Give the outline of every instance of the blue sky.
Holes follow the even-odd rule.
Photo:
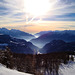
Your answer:
[[[13,28],[18,29],[25,31],[34,33],[35,32],[41,31],[42,30],[42,31],[47,30],[52,30],[50,29],[55,30],[62,30],[63,28],[63,31],[65,27],[67,27],[67,29],[70,28],[68,29],[73,29],[74,31],[75,27],[74,24],[75,26],[75,0],[49,0],[49,2],[51,5],[50,10],[49,8],[48,12],[43,15],[38,16],[34,17],[36,16],[30,14],[30,13],[27,14],[25,7],[25,0],[0,0],[0,27],[5,27],[9,29]],[[41,6],[42,4],[44,0],[42,0]],[[44,29],[42,29],[40,28],[44,27]],[[28,21],[29,23],[26,22]],[[67,26],[65,26],[66,24]],[[46,27],[48,28],[45,28]],[[50,27],[52,28],[49,28]]]

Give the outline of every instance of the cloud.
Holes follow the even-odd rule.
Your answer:
[[[12,0],[14,1],[10,0],[4,0],[0,1],[0,20],[4,23],[7,23],[7,19],[9,24],[10,22],[13,23],[11,22],[16,21],[19,20],[17,21],[22,20],[26,19],[22,16],[24,16],[23,7],[23,0],[22,1],[20,0]],[[4,22],[3,21],[4,19]],[[1,23],[1,22],[0,21],[0,23]]]
[[[69,27],[74,27],[75,29],[75,25],[69,25]]]
[[[74,31],[75,25],[75,24],[70,24],[72,25],[65,25],[57,27],[57,28],[66,29],[71,29],[72,30],[73,29]]]
[[[25,28],[35,26],[31,24],[27,24],[23,22],[23,25],[20,21],[19,25],[18,23],[13,24],[9,24],[8,26],[8,24],[2,25],[0,25],[0,27],[11,28],[12,29],[13,28],[17,28],[24,27]]]
[[[38,16],[33,19],[34,22],[36,20],[37,21],[41,19],[41,20],[46,21],[75,21],[75,0],[49,0],[51,4],[51,8],[50,8],[49,12],[48,12],[44,15],[39,16],[41,17]],[[0,24],[9,24],[13,23],[26,22],[26,14],[24,4],[24,0],[0,0]],[[33,17],[33,16],[29,14],[27,15],[29,15],[28,20],[29,22]]]
[[[64,16],[66,17],[64,19],[67,18],[67,14],[71,14],[74,13],[75,14],[75,10],[74,9],[75,9],[75,1],[74,0],[58,0],[55,5],[52,6],[52,9],[49,11],[49,13],[44,17],[44,19],[48,19],[49,20],[48,18],[52,18],[52,21],[54,17],[54,20],[57,20],[59,18],[60,15],[62,19]],[[71,18],[71,16],[68,15],[68,18]],[[63,20],[61,19],[61,21]],[[74,16],[75,17],[75,16]],[[57,19],[56,19],[57,18]],[[50,19],[51,20],[51,19]]]

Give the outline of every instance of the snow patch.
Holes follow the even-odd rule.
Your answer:
[[[11,43],[18,44],[17,42],[10,41]]]
[[[9,69],[4,66],[1,64],[0,65],[0,75],[33,75],[31,74],[23,73],[18,71]]]
[[[62,64],[62,66],[60,66],[59,73],[59,75],[75,75],[75,63],[71,63],[73,62],[70,63],[66,65]]]
[[[0,46],[8,46],[8,44],[6,43],[2,44],[0,44]]]

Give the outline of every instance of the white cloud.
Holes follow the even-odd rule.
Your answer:
[[[18,22],[24,20],[25,22],[26,18],[26,14],[24,4],[24,0],[4,0],[5,2],[0,1],[0,7],[2,7],[6,8],[6,10],[2,9],[0,9],[0,23],[8,23],[6,22],[10,23],[18,21]],[[75,5],[75,1],[73,0],[50,0],[51,6],[51,7],[48,13],[46,13],[46,14],[39,17],[40,16],[34,17],[36,18],[40,17],[39,18],[41,17],[41,19],[43,18],[47,19],[45,18],[53,17],[54,15],[54,19],[57,15],[62,15],[70,13],[75,13],[75,9],[74,11]],[[29,15],[29,18],[33,18],[33,16],[31,15]],[[15,14],[19,14],[20,15],[15,15]]]

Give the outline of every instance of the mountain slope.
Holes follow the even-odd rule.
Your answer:
[[[53,31],[42,31],[33,35],[37,36],[35,37],[40,37],[42,35]]]
[[[32,54],[34,53],[34,49],[37,50],[39,48],[33,45],[33,44],[22,39],[18,39],[11,37],[8,35],[0,35],[0,49],[5,49],[6,45],[7,46],[11,49],[12,52],[19,53]]]
[[[6,34],[19,39],[32,40],[30,39],[36,38],[34,36],[30,34],[19,30],[13,29],[9,30],[5,28],[0,28],[0,34]]]
[[[62,34],[66,32],[71,34],[75,34],[75,30],[66,30],[62,31],[57,30],[53,31],[42,31],[33,35],[38,36],[39,36],[39,37],[45,34],[52,32],[61,33]]]
[[[75,51],[75,43],[73,47],[72,43],[67,43],[62,40],[54,40],[44,46],[40,51],[41,53],[45,53],[56,52],[60,52],[71,51]]]
[[[71,42],[75,41],[75,30],[66,30],[62,31],[51,31],[47,33],[42,35],[39,37],[35,39],[33,39],[30,41],[34,44],[36,44],[36,46],[41,47],[42,47],[46,44],[53,40],[63,40],[67,42]]]

